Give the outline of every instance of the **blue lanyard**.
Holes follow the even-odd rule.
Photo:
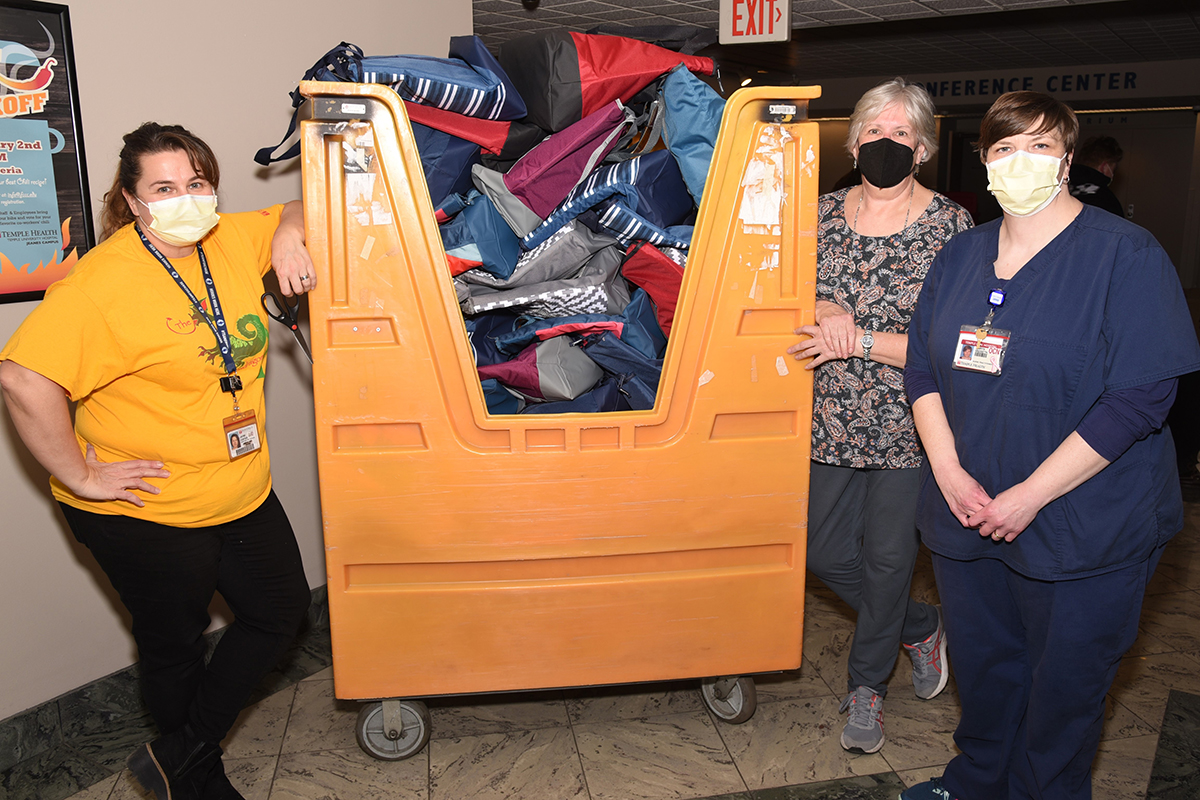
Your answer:
[[[224,317],[202,246],[197,242],[195,246],[197,251],[212,312],[211,317],[204,313],[201,303],[167,258],[151,243],[139,227],[134,225],[145,248],[160,262],[204,319],[214,334],[227,375],[236,374],[236,365],[232,356],[232,349]]]

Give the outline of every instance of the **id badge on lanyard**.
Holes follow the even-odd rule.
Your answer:
[[[226,372],[219,380],[221,391],[232,395],[234,415],[223,419],[223,438],[231,461],[261,450],[262,442],[254,410],[241,411],[236,394],[243,389],[241,379],[237,372],[223,312],[202,246],[198,241],[196,247],[203,277],[212,312],[211,318],[205,313],[199,300],[169,261],[149,240],[139,227],[137,231],[145,248],[156,258],[174,280],[206,322],[215,336]]]
[[[1002,305],[1005,299],[1005,293],[1001,288],[990,291],[988,300],[990,308],[985,321],[980,325],[962,325],[956,341],[952,364],[953,369],[978,372],[998,376],[1001,372],[1011,336],[1011,331],[994,328],[992,322],[996,309]]]
[[[223,424],[225,438],[230,460],[235,460],[251,454],[261,449],[262,445],[256,418],[253,410],[242,412],[237,412],[233,415],[224,419]]]

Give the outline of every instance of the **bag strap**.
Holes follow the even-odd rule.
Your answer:
[[[623,267],[636,256],[641,249],[651,243],[646,239],[638,239],[628,247],[623,255],[618,271],[624,276]]]
[[[664,105],[662,91],[668,73],[664,73],[638,92],[625,104],[626,108],[632,107],[643,112],[634,116],[630,129],[626,131],[612,152],[605,158],[604,163],[608,164],[626,161],[649,152],[656,148],[662,139],[662,130],[665,119],[661,112]]]
[[[335,80],[345,82],[361,82],[363,52],[360,47],[343,41],[324,55],[308,70],[304,73],[302,80]],[[254,161],[264,166],[297,157],[300,152],[300,143],[297,131],[299,108],[305,99],[297,86],[289,95],[292,101],[293,112],[286,134],[278,145],[259,149],[254,157]],[[290,146],[280,155],[275,155],[286,145]]]
[[[623,162],[645,154],[654,149],[662,139],[662,133],[665,117],[662,112],[663,104],[660,97],[649,103],[644,113],[632,118],[629,123],[629,128],[620,138],[617,145],[603,161],[607,164]]]
[[[648,113],[650,117],[648,132],[639,143],[638,150],[638,156],[647,153],[654,149],[662,141],[665,121],[665,103],[661,92],[651,105]]]

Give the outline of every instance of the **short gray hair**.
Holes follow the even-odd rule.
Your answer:
[[[848,136],[845,144],[847,151],[853,154],[853,149],[866,125],[881,115],[885,108],[893,104],[899,104],[903,110],[918,144],[924,146],[927,160],[935,154],[938,148],[936,136],[935,108],[930,96],[921,84],[907,82],[903,77],[896,77],[869,90],[859,99],[850,118]]]

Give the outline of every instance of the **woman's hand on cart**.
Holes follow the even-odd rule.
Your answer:
[[[857,326],[853,315],[842,306],[832,301],[817,299],[814,311],[814,317],[831,349],[833,359],[847,359],[853,356],[862,334]]]
[[[829,361],[838,359],[833,347],[826,337],[824,331],[820,326],[812,325],[807,325],[794,330],[797,335],[811,337],[787,348],[787,353],[793,355],[796,360],[813,359],[805,365],[805,369],[811,370]]]
[[[316,271],[305,245],[305,234],[303,208],[299,201],[291,201],[285,205],[277,228],[271,243],[272,267],[275,272],[282,292],[287,297],[311,291],[317,287]]]

